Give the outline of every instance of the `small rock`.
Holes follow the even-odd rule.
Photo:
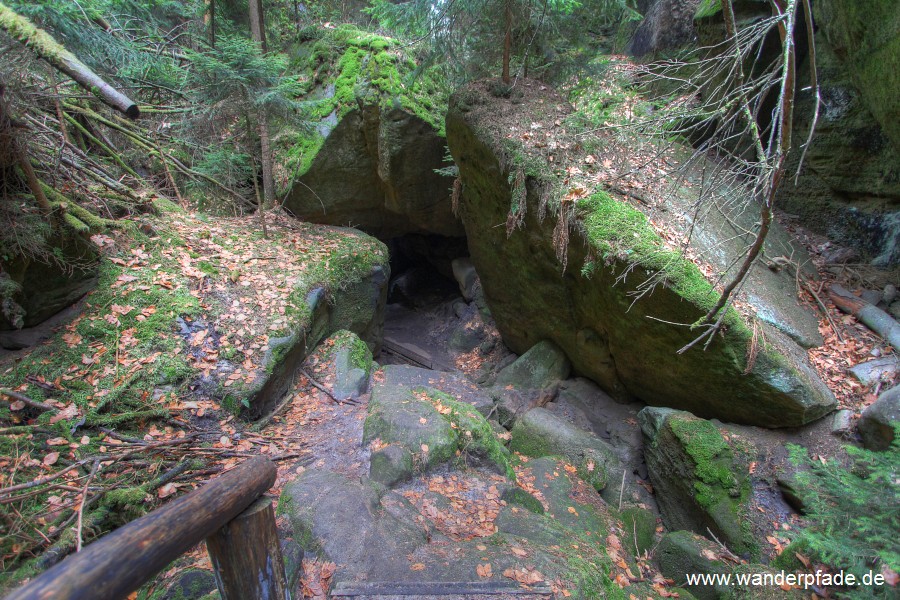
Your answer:
[[[863,289],[860,294],[861,298],[866,301],[873,305],[877,305],[881,301],[883,296],[882,292],[875,290]]]
[[[841,437],[847,436],[852,430],[853,424],[852,422],[853,414],[850,410],[843,409],[835,412],[832,416],[832,423],[831,430],[832,434]]]
[[[456,258],[451,263],[453,274],[459,286],[460,292],[466,302],[470,302],[475,299],[475,286],[478,281],[478,276],[472,263],[469,258]]]
[[[881,394],[875,402],[864,410],[858,424],[858,430],[864,446],[871,450],[883,451],[888,449],[895,438],[894,425],[900,421],[900,386],[891,389]]]
[[[855,365],[849,369],[852,375],[857,379],[866,387],[875,385],[880,381],[890,381],[900,370],[900,359],[892,355],[879,358]]]
[[[897,297],[898,292],[897,287],[891,284],[887,284],[882,293],[882,301],[885,306],[889,306]]]

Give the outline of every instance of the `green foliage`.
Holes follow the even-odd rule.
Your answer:
[[[847,467],[833,458],[823,461],[812,460],[804,448],[797,446],[789,446],[791,461],[809,468],[796,473],[797,482],[808,492],[807,527],[798,532],[798,540],[813,556],[834,568],[852,572],[858,577],[870,570],[880,571],[882,564],[895,572],[900,572],[900,547],[897,543],[897,535],[900,529],[900,425],[896,424],[894,442],[887,451],[877,452],[850,446],[845,447],[851,461]],[[852,588],[844,593],[846,598],[892,597],[895,590],[887,586]]]

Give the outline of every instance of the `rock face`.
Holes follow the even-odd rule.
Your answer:
[[[81,298],[96,285],[98,276],[99,256],[92,244],[81,237],[69,236],[47,243],[59,248],[63,259],[63,266],[52,262],[44,263],[19,257],[10,262],[2,261],[0,280],[0,300],[2,304],[0,312],[0,330],[20,329],[37,325]],[[66,267],[75,264],[73,268]]]
[[[307,172],[302,176],[285,202],[285,208],[299,218],[311,222],[338,225],[350,224],[382,239],[413,232],[457,236],[462,234],[461,225],[451,212],[450,193],[453,179],[433,172],[444,166],[445,141],[432,126],[420,118],[400,108],[384,109],[377,105],[365,105],[344,115],[327,137]]]
[[[685,412],[648,406],[637,415],[645,438],[645,455],[650,476],[665,525],[671,531],[684,529],[703,534],[709,529],[724,543],[737,553],[749,552],[753,543],[750,537],[746,513],[748,500],[751,492],[747,467],[738,460],[727,442],[712,424]]]
[[[779,189],[778,206],[800,217],[803,224],[844,245],[852,246],[877,264],[890,265],[900,262],[900,106],[896,92],[900,84],[900,76],[893,67],[900,59],[900,40],[896,34],[900,23],[900,14],[893,0],[865,0],[858,2],[823,0],[814,3],[816,60],[821,99],[820,112],[815,134],[807,149],[803,167],[795,184],[792,177],[785,180]],[[809,81],[809,57],[804,43],[799,47],[798,81],[793,124],[794,149],[798,149],[808,138],[816,102]],[[725,35],[720,8],[696,20],[700,46],[711,47],[720,43]],[[750,22],[771,15],[769,4],[755,0],[740,0],[734,4],[739,22]],[[763,49],[764,56],[756,64],[767,64],[780,50],[776,32],[772,32]],[[787,160],[786,169],[791,175],[798,170],[801,152],[793,151]],[[805,37],[805,26],[800,24],[799,36]]]
[[[736,317],[722,338],[715,340],[706,352],[676,353],[698,333],[669,323],[695,323],[706,311],[702,304],[715,294],[694,264],[680,263],[678,276],[634,301],[639,286],[658,270],[649,258],[644,265],[626,245],[644,238],[650,246],[662,243],[640,212],[604,193],[596,193],[578,204],[574,218],[579,222],[567,247],[569,269],[563,275],[553,241],[558,219],[550,215],[541,219],[542,189],[552,189],[563,182],[530,175],[552,167],[562,171],[567,165],[551,164],[541,151],[522,146],[516,136],[507,137],[508,123],[532,123],[532,128],[551,128],[572,110],[566,102],[537,82],[521,81],[515,98],[493,96],[490,83],[476,82],[455,93],[447,119],[448,142],[464,184],[459,210],[467,233],[471,258],[480,276],[486,300],[506,344],[520,355],[543,339],[557,344],[572,362],[573,371],[592,379],[619,399],[638,398],[649,404],[681,408],[702,416],[771,427],[800,425],[826,414],[834,405],[834,398],[809,365],[804,351],[783,332],[762,324],[768,342],[749,367],[746,361],[753,332]],[[518,199],[520,226],[509,235],[496,224],[506,222],[513,207],[513,188],[526,197]],[[710,260],[730,262],[726,252]],[[779,316],[762,321],[789,322]],[[773,304],[767,310],[788,314]],[[516,188],[517,171],[525,182]],[[767,292],[772,297],[780,295],[774,288]]]
[[[869,43],[861,39],[847,40],[831,31],[850,27],[839,10],[834,9],[835,2],[816,3],[824,28],[816,33],[817,67],[821,83],[822,104],[814,138],[808,149],[804,165],[796,185],[789,180],[779,190],[779,201],[785,210],[799,215],[806,225],[825,234],[839,243],[853,247],[878,264],[887,265],[900,263],[900,140],[896,129],[899,102],[896,97],[897,75],[884,73],[879,83],[861,81],[862,74],[873,67],[869,59],[886,65],[900,60],[900,49],[896,37],[879,51],[864,52]],[[814,109],[814,98],[810,90],[800,90],[796,100],[794,134],[796,140],[806,140]],[[798,168],[799,154],[794,153],[787,167],[792,174]],[[878,18],[868,15],[859,21],[877,28]],[[864,10],[862,6],[872,2],[846,3],[847,9]],[[893,60],[882,56],[890,50],[895,54]],[[808,73],[806,66],[802,64],[797,73]],[[886,89],[894,90],[888,98],[883,95]],[[892,119],[885,121],[885,114],[893,114]]]
[[[642,56],[649,53],[677,48],[696,39],[696,32],[694,26],[694,14],[701,0],[655,0],[646,11],[644,18],[634,35],[629,46],[628,51],[634,56]]]

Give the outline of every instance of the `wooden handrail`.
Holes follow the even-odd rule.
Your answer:
[[[121,600],[149,580],[173,560],[230,523],[274,484],[277,472],[274,463],[264,456],[252,458],[194,491],[120,528],[65,559],[7,597],[6,600]]]

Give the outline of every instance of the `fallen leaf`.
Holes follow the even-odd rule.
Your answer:
[[[479,577],[484,578],[490,578],[492,575],[492,568],[490,563],[488,563],[483,565],[479,565],[476,567],[476,571]]]
[[[410,569],[414,571],[420,571],[425,569],[425,565],[422,563],[413,563],[415,564],[411,565]]]
[[[49,422],[52,424],[56,423],[62,420],[67,420],[76,417],[78,414],[78,410],[76,405],[73,403],[67,406],[62,410],[50,418]]]
[[[720,560],[716,553],[708,549],[703,549],[701,552],[702,555],[709,560],[714,561]]]
[[[49,453],[43,458],[42,463],[47,466],[52,465],[56,463],[59,457],[58,451]]]
[[[13,411],[19,411],[21,410],[26,406],[24,402],[20,401],[17,401],[10,404],[10,409]]]
[[[429,451],[429,446],[426,444],[422,444],[421,447],[422,452],[427,454]]]
[[[174,483],[170,482],[160,487],[157,493],[158,498],[163,499],[176,493],[177,489]]]
[[[52,438],[46,441],[49,446],[57,446],[68,445],[69,441],[62,437]]]
[[[525,557],[527,556],[527,552],[521,548],[520,547],[512,546],[510,549],[515,555],[521,557]]]

